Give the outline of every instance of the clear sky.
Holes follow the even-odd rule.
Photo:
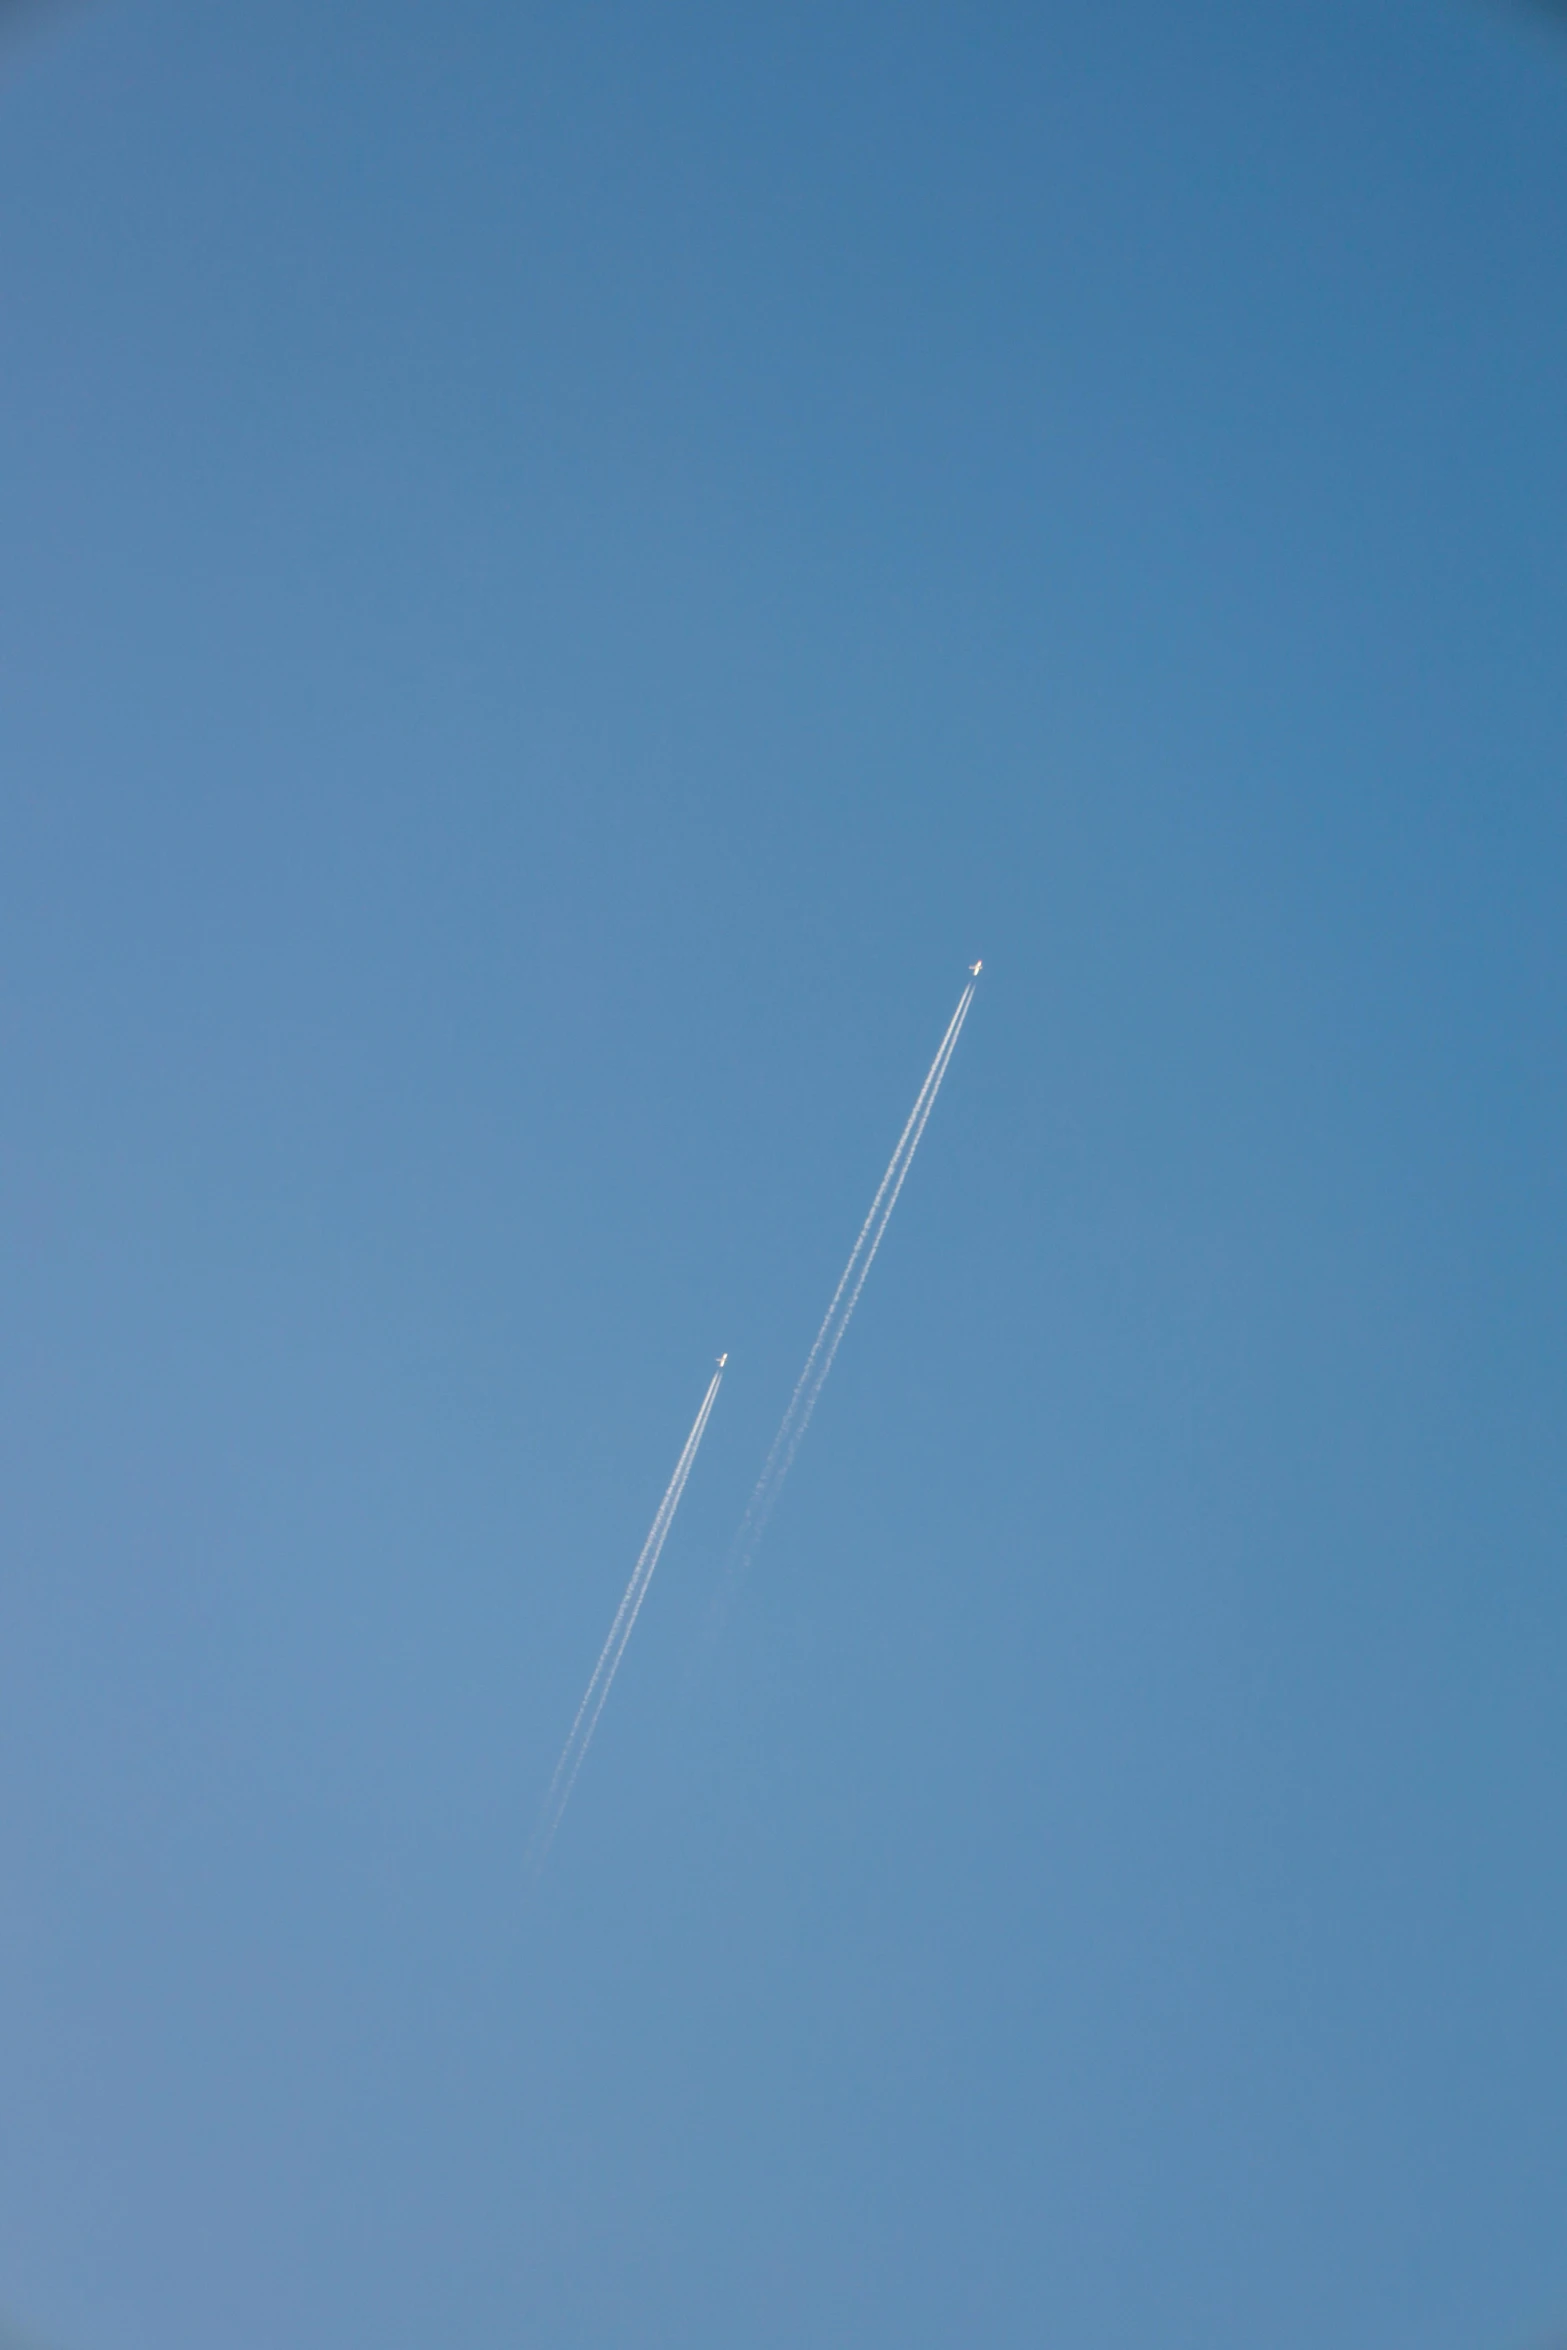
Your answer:
[[[1567,1264],[1563,1244],[1567,973],[1567,27],[1477,0],[645,0],[108,0],[22,21],[0,60],[0,2307],[64,2350],[1324,2350],[1528,2350],[1567,2318]],[[741,1604],[704,1662],[719,1563],[907,1108],[976,955],[987,970],[937,1112]],[[551,1765],[717,1354],[731,1365],[684,1507],[538,1894],[521,1862]]]

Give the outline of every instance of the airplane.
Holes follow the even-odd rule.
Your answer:
[[[982,970],[982,961],[977,959],[974,964],[968,967],[970,972],[971,976],[978,976]]]
[[[726,1366],[728,1358],[728,1353],[727,1351],[717,1359],[717,1367],[721,1370]]]

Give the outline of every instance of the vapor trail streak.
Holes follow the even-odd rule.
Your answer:
[[[599,1667],[579,1713],[581,1726],[568,1772],[559,1793],[556,1817],[563,1811],[576,1780],[651,1581],[658,1558],[684,1488],[717,1389],[715,1382],[704,1405],[668,1498],[661,1529],[655,1527],[656,1543],[652,1535],[623,1601]]]
[[[920,1110],[918,1120],[869,1243],[862,1256],[847,1299],[839,1315],[815,1379],[802,1404],[774,1489],[774,1493],[793,1461],[821,1391],[858,1302],[866,1278],[886,1230],[957,1041],[955,1030],[940,1060],[935,1079]],[[962,1006],[962,1016],[966,1016],[967,1005]]]
[[[727,1583],[731,1588],[750,1564],[774,1504],[791,1467],[854,1310],[932,1110],[977,988],[972,978],[964,990],[914,1104],[812,1346],[732,1546]]]
[[[537,1875],[549,1851],[592,1738],[684,1490],[723,1377],[722,1364],[712,1378],[641,1551],[552,1776],[530,1848],[530,1869]]]

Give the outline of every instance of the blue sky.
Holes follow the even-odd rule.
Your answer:
[[[1563,1127],[1567,486],[1567,43],[1545,15],[1441,0],[786,7],[120,1],[23,20],[0,57],[0,2307],[64,2350],[539,2344],[541,2350],[1038,2350],[1528,2350],[1567,2316]],[[860,1310],[717,1656],[702,1641],[723,1554],[907,1107],[976,954],[984,985]],[[679,1521],[538,1895],[521,1859],[561,1739],[718,1351],[732,1366]]]

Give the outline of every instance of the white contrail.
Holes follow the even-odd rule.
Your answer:
[[[712,1378],[638,1559],[556,1765],[530,1848],[530,1866],[535,1875],[542,1866],[559,1825],[662,1550],[714,1404],[728,1356],[724,1356]]]
[[[964,990],[922,1086],[819,1329],[732,1546],[727,1584],[732,1585],[748,1567],[780,1490],[795,1457],[854,1310],[928,1120],[975,993],[976,981],[972,977]]]
[[[922,1108],[869,1243],[862,1256],[850,1290],[797,1419],[779,1475],[778,1484],[792,1462],[855,1309],[866,1278],[886,1230],[957,1041],[957,1034],[968,1007],[967,1001],[961,1007],[950,1040],[942,1054]],[[973,988],[968,991],[968,1001],[972,1002]]]
[[[554,1815],[557,1821],[570,1795],[636,1621],[684,1487],[719,1384],[714,1379],[664,1505],[661,1525],[656,1523],[622,1602],[616,1623],[579,1712],[568,1768],[559,1790]]]
[[[812,1346],[762,1474],[753,1503],[770,1482],[773,1471],[791,1433],[797,1426],[803,1398],[813,1398],[821,1382],[816,1373],[824,1347],[835,1353],[835,1342],[829,1347],[829,1337],[839,1320],[839,1308],[874,1230],[878,1241],[885,1218],[881,1212],[890,1187],[901,1188],[902,1173],[917,1141],[974,992],[972,983],[965,991],[924,1082]],[[858,1281],[843,1319],[845,1324],[858,1294]],[[810,1402],[804,1408],[808,1418]]]

